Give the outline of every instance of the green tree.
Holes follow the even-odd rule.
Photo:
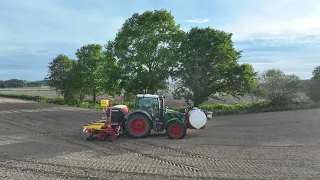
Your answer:
[[[27,82],[27,86],[30,87],[41,87],[43,85],[43,81],[30,81],[32,82]]]
[[[104,59],[103,57],[102,82],[101,80],[102,87],[102,91],[107,94],[112,95],[120,94],[121,89],[120,88],[121,69],[120,68],[117,63],[116,59],[113,57],[112,50],[112,41],[109,41],[107,45],[105,45],[105,51],[103,51]]]
[[[312,73],[313,76],[312,79],[316,80],[320,79],[320,66],[319,66],[315,68]]]
[[[300,83],[300,79],[298,76],[294,75],[286,75],[283,71],[276,69],[270,69],[260,74],[259,79],[259,85],[264,95],[265,99],[266,99],[270,101],[275,105],[285,105],[291,102],[292,102],[292,100],[298,96],[297,94],[299,91]]]
[[[87,87],[85,84],[86,75],[83,71],[82,67],[79,63],[79,61],[75,61],[71,62],[73,63],[72,69],[70,70],[66,84],[67,89],[72,89],[73,94],[72,95],[73,100],[73,104],[81,105],[83,102],[85,98],[88,93]]]
[[[181,40],[181,45],[179,49],[176,53],[178,55],[179,65],[175,70],[174,78],[178,85],[173,94],[176,99],[184,98],[187,102],[192,101],[195,107],[206,101],[211,97],[218,99],[217,94],[226,93],[235,96],[242,95],[246,92],[250,91],[257,84],[254,77],[256,73],[255,73],[251,65],[247,64],[239,65],[238,61],[241,56],[241,52],[234,50],[232,39],[232,34],[208,28],[191,28],[190,32],[186,33]]]
[[[309,92],[308,94],[311,99],[315,102],[320,102],[320,66],[319,66],[314,69],[312,74],[313,76],[310,81],[310,85]]]
[[[89,44],[84,46],[77,50],[76,55],[78,59],[77,72],[75,72],[83,78],[79,79],[82,83],[83,89],[84,87],[85,94],[92,95],[93,101],[95,104],[96,102],[96,98],[101,92],[102,86],[101,82],[103,77],[102,75],[103,69],[103,64],[104,58],[102,52],[102,46],[98,44]]]
[[[252,88],[248,90],[248,93],[251,98],[251,102],[253,103],[258,100],[264,96],[262,89],[261,90],[260,84],[258,84],[259,77],[257,73],[254,81],[255,84],[252,87]]]
[[[26,87],[27,85],[25,81],[23,80],[13,79],[9,79],[11,80],[7,80],[3,82],[4,89],[5,88],[17,88]]]
[[[73,74],[73,68],[76,63],[75,60],[70,59],[66,56],[61,54],[55,58],[49,64],[48,76],[45,78],[48,83],[48,85],[54,89],[61,95],[63,95],[64,99],[67,103],[74,103],[76,100],[74,96],[76,95],[75,90],[73,86],[75,81],[71,78]]]
[[[311,85],[311,79],[304,79],[306,80],[301,80],[300,87],[300,91],[304,93],[309,93]]]
[[[116,59],[112,55],[110,51],[111,44],[109,43],[105,46],[106,50],[103,50],[103,46],[96,44],[89,44],[82,47],[78,49],[76,53],[78,60],[74,73],[78,83],[78,87],[80,98],[81,103],[85,95],[91,95],[95,104],[96,102],[96,97],[104,93],[111,95],[113,95],[119,92],[119,76],[120,72],[119,68],[116,63]]]
[[[166,89],[166,81],[169,77],[173,67],[176,66],[175,50],[179,47],[182,33],[179,29],[179,25],[175,24],[174,18],[171,13],[165,10],[156,10],[154,11],[147,11],[142,14],[134,13],[131,18],[127,19],[117,34],[113,42],[109,42],[109,51],[116,60],[118,65],[121,69],[121,88],[132,94],[141,93],[144,88],[148,88],[148,93],[154,93],[162,89]]]

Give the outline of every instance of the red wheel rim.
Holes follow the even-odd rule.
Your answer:
[[[145,122],[143,120],[139,119],[136,119],[132,121],[131,126],[130,126],[132,131],[134,132],[132,133],[139,134],[143,134],[146,129],[146,127],[147,127]]]
[[[182,129],[181,125],[172,125],[170,128],[170,132],[173,136],[177,136],[181,135],[182,131]]]

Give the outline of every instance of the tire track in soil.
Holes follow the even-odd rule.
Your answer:
[[[166,146],[157,145],[157,144],[144,141],[139,140],[138,142],[129,142],[132,143],[139,145],[145,145],[150,146],[155,148],[159,148],[159,149],[168,151],[178,153],[189,157],[205,159],[210,161],[215,162],[216,160],[216,159],[202,155],[198,154],[185,151],[183,151],[179,149],[173,148]]]
[[[150,155],[151,154],[142,153],[142,152],[131,148],[125,147],[121,145],[112,143],[111,145],[111,143],[107,145],[109,146],[104,146],[104,148],[106,148],[110,150],[114,150],[118,152],[129,153],[135,154],[141,157],[151,159],[161,164],[166,164],[186,170],[193,172],[197,172],[201,171],[201,169],[191,166],[184,164],[178,163],[171,161],[165,159],[158,156]],[[80,143],[76,143],[76,142],[64,139],[65,140],[73,144],[78,145],[82,147],[84,147],[94,151],[103,153],[109,155],[113,155],[110,153],[108,153],[104,150],[96,149],[91,146]],[[98,144],[93,142],[94,145],[100,145]],[[128,142],[130,143],[134,145],[134,143]]]
[[[25,131],[32,132],[36,132],[34,133],[24,133],[20,135],[36,135],[41,136],[41,134],[46,135],[52,134],[50,135],[53,136],[62,136],[67,134],[54,134],[57,132],[61,132],[65,131],[70,132],[75,132],[75,130],[69,130],[55,129],[51,130],[50,128],[46,129],[41,129],[38,127],[33,126],[29,124],[24,124],[19,122],[15,122],[8,118],[18,118],[23,119],[23,122],[27,122],[38,121],[44,117],[33,118],[35,117],[21,116],[16,117],[12,116],[8,115],[10,116],[6,116],[7,118],[2,118],[1,121],[8,124],[21,128]]]
[[[106,147],[108,149],[127,153],[132,153],[144,158],[148,158],[162,164],[166,164],[186,170],[193,172],[197,172],[201,171],[201,169],[188,165],[174,162],[160,157],[144,153],[141,152],[134,149],[122,146],[118,144],[113,143]],[[79,142],[72,141],[71,139],[65,139],[68,138],[64,135],[45,133],[47,134],[27,134],[30,135],[42,137],[48,137],[59,138],[59,140],[63,140],[68,142],[68,143],[76,145],[85,148],[89,150],[92,150],[96,152],[101,153],[105,155],[113,155],[113,154],[101,149],[96,148],[92,146]],[[191,157],[205,157],[203,156],[189,153],[180,151],[175,149],[171,149],[168,147],[162,147],[163,149],[172,151],[173,152],[177,152],[181,154],[190,156]],[[152,145],[148,143],[140,143],[129,142],[130,144],[141,145],[146,145],[157,148],[161,147],[162,146],[158,146]],[[95,146],[96,145],[100,145],[98,144],[93,142]]]
[[[142,140],[137,140],[140,142],[130,142],[139,145],[145,145],[149,146],[163,150],[167,150],[173,152],[174,152],[191,157],[205,159],[214,162],[216,162],[220,160],[247,160],[249,159],[247,158],[237,158],[233,157],[228,158],[222,157],[224,158],[213,158],[206,156],[201,155],[196,153],[193,153],[170,147],[165,146],[161,145],[158,145],[154,143],[147,142]],[[277,147],[281,147],[279,148],[285,147],[283,148],[292,147],[301,147],[299,146],[270,146],[271,147],[269,148]],[[266,159],[262,159],[264,160],[271,161],[276,161],[280,159],[276,158],[268,158]],[[300,160],[289,158],[284,159],[287,161],[293,161],[300,162]],[[320,161],[318,160],[303,160],[306,162],[313,162],[320,163]],[[249,160],[254,160],[252,161],[258,160],[262,160],[261,158],[250,158]],[[269,147],[269,146],[258,146],[261,147]],[[314,147],[316,146],[311,146]]]
[[[64,130],[66,129],[40,129],[37,127],[31,125],[25,124],[23,124],[19,122],[13,122],[12,120],[3,118],[2,121],[2,122],[13,125],[14,126],[22,128],[25,131],[34,132],[36,133],[20,133],[16,135],[20,135],[32,136],[43,137],[72,137],[75,136],[68,133],[72,132],[77,132],[77,130],[70,129]],[[27,116],[27,117],[18,116],[18,118],[22,118],[27,121],[31,121],[32,119],[32,118]],[[33,118],[33,120],[37,120],[36,121],[43,118],[44,117],[40,117],[38,118]],[[61,133],[59,134],[56,133]],[[9,117],[10,119],[10,116]]]
[[[96,171],[101,172],[101,170],[100,169],[80,167],[74,166],[63,165],[51,163],[36,162],[32,161],[18,159],[14,159],[3,156],[0,156],[1,160],[0,162],[4,160],[6,160],[5,164],[2,165],[8,169],[19,169],[23,171],[30,171],[42,174],[49,174],[54,175],[60,177],[65,177],[81,179],[87,179],[96,178],[103,179],[107,179],[109,178],[104,178],[93,176],[86,176],[74,174],[67,174],[59,172],[54,172],[38,169],[29,168],[21,167],[10,166],[8,161],[18,162],[31,163],[37,165],[37,164],[44,165],[49,165],[58,167],[79,169],[86,172],[86,171],[90,170],[90,172]],[[33,133],[35,134],[22,134],[25,135],[30,135],[40,137],[46,137],[59,138],[59,140],[62,140],[71,144],[79,146],[88,150],[89,150],[109,156],[114,154],[109,153],[105,150],[98,149],[93,146],[88,145],[80,142],[76,142],[70,139],[66,139],[66,138],[60,135],[56,134],[39,134]],[[154,175],[164,177],[170,177],[170,176],[154,174],[142,173],[138,173],[123,171],[111,170],[103,169],[104,172],[117,173],[121,173],[135,175]],[[116,150],[113,148],[108,147],[108,149],[112,150]],[[186,177],[184,176],[175,176],[178,177]],[[96,142],[95,145],[97,145]]]
[[[178,163],[171,161],[165,159],[158,156],[151,155],[149,154],[143,153],[140,151],[130,148],[122,146],[117,144],[113,144],[113,146],[109,146],[107,147],[118,151],[133,153],[141,157],[148,158],[153,160],[159,163],[164,164],[172,165],[172,166],[176,167],[193,172],[197,172],[201,171],[201,169],[191,166],[184,164]],[[135,144],[131,142],[130,142],[128,143]]]
[[[17,122],[12,122],[14,121],[7,119],[3,118],[1,119],[2,123],[4,122],[8,124],[10,124],[17,127],[23,128],[23,130],[30,131],[37,131],[34,129],[32,129],[36,127],[31,127],[25,124],[24,124]],[[37,129],[38,131],[40,130],[38,129]],[[19,118],[21,118],[20,116]]]
[[[94,147],[80,142],[72,141],[73,140],[79,140],[71,135],[65,134],[60,134],[42,133],[34,133],[32,134],[16,134],[18,135],[27,136],[44,137],[56,138],[58,140],[62,140],[68,142],[69,144],[73,144],[79,146],[88,150],[93,150],[93,151],[101,153],[107,155],[113,155],[110,153],[108,153],[105,151],[95,148]]]
[[[73,144],[79,146],[83,148],[87,148],[86,149],[95,151],[95,152],[110,156],[110,155],[114,155],[113,154],[108,152],[105,150],[100,149],[96,148],[93,146],[88,145],[80,142],[76,142],[69,139],[63,138],[63,140],[71,144]]]
[[[153,160],[159,163],[164,164],[168,164],[186,170],[193,172],[197,172],[201,171],[201,169],[191,166],[184,164],[178,163],[171,161],[165,159],[158,156],[150,155],[151,154],[146,154],[131,148],[126,147],[116,144],[113,143],[106,147],[107,149],[123,152],[127,152],[135,154],[141,157],[148,158]],[[94,148],[94,146],[87,145],[82,143],[69,140],[64,137],[66,136],[62,136],[56,135],[58,136],[52,135],[48,135],[51,137],[58,137],[62,138],[69,143],[74,144],[87,149],[107,155],[112,155],[112,154],[100,149]],[[93,142],[95,146],[99,144]],[[130,142],[128,143],[135,144],[131,142]],[[45,136],[49,134],[44,135]]]
[[[4,167],[7,169],[16,170],[26,171],[30,171],[37,174],[38,175],[52,175],[59,178],[75,178],[81,180],[96,178],[102,179],[103,180],[107,180],[111,178],[106,178],[94,176],[89,176],[77,174],[72,173],[68,173],[56,172],[48,170],[41,169],[37,169],[22,167],[10,166],[8,162],[1,167]],[[20,162],[27,162],[28,164],[28,161],[15,160],[13,161]],[[41,163],[32,163],[35,164],[43,164]],[[57,166],[55,163],[54,166]],[[77,167],[73,167],[71,168],[75,168]],[[70,165],[69,167],[71,167]]]
[[[151,159],[161,164],[166,164],[186,170],[193,172],[199,172],[201,169],[191,166],[184,164],[178,163],[171,161],[165,159],[158,156],[142,153],[140,151],[112,143],[114,144],[108,144],[107,148],[104,145],[104,148],[106,148],[110,150],[120,151],[121,152],[128,153],[132,153],[137,155],[140,157]],[[71,144],[73,144],[89,150],[95,151],[95,152],[110,156],[114,154],[107,152],[107,150],[98,149],[93,146],[88,145],[81,142],[77,142],[70,140],[72,139],[67,139],[65,138],[67,137],[58,135],[52,134],[29,134],[32,135],[44,137],[48,137],[59,138],[59,140],[63,140]],[[94,142],[93,142],[94,145],[100,145]],[[101,141],[104,142],[106,141]]]
[[[15,163],[28,163],[34,165],[44,165],[56,167],[59,167],[67,169],[75,169],[79,170],[83,172],[89,172],[92,174],[99,174],[102,172],[106,172],[120,174],[135,175],[140,176],[138,175],[150,176],[154,176],[158,177],[162,179],[165,178],[195,178],[190,176],[178,175],[156,174],[147,173],[139,172],[131,172],[120,170],[111,170],[99,168],[83,167],[76,166],[72,165],[67,165],[51,163],[33,161],[31,160],[13,159],[6,157],[2,157],[0,156],[2,159],[6,159],[6,161],[1,163],[1,160],[0,162],[0,166],[2,163],[2,167],[9,169],[25,171],[30,171],[35,172],[41,174],[50,174],[59,177],[75,178],[80,179],[89,179],[93,178],[104,179],[111,179],[109,178],[104,178],[100,176],[90,176],[77,174],[69,172],[64,173],[62,172],[57,172],[48,170],[31,168],[29,167],[18,167],[12,164]],[[197,177],[197,179],[212,179],[212,178],[204,177]],[[225,180],[225,178],[214,178],[215,179],[221,180]]]
[[[49,134],[24,134],[22,135],[27,135],[39,137],[46,137],[57,138],[57,140],[62,140],[68,143],[69,144],[71,144],[79,146],[88,150],[92,150],[96,152],[101,153],[105,155],[114,155],[111,153],[109,153],[103,150],[95,148],[96,147],[92,146],[79,142],[73,141],[76,140],[80,140],[70,135],[71,136],[69,136],[57,134],[51,134],[47,133]]]

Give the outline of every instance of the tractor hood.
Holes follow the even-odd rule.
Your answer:
[[[181,114],[185,114],[186,113],[181,113],[181,112],[170,109],[166,109],[166,112],[173,113]]]
[[[165,115],[165,119],[170,120],[168,119],[177,118],[184,120],[185,120],[185,113],[181,113],[181,112],[170,109],[166,109]]]

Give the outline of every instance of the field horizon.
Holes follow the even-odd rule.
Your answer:
[[[14,88],[6,88],[0,89],[0,94],[6,94],[23,95],[38,96],[42,96],[52,98],[59,98],[57,97],[63,98],[59,94],[50,87],[48,86],[42,86],[40,87],[34,87]],[[261,99],[258,99],[260,98],[249,96],[251,95],[248,95],[238,99],[234,97],[221,97],[222,101],[217,100],[212,98],[202,104],[213,104],[220,103],[229,104],[237,102],[247,102],[249,103],[254,101],[255,102]],[[187,106],[187,105],[184,100],[177,100],[173,98],[172,92],[172,88],[170,86],[170,92],[165,94],[166,100],[166,105],[171,106]],[[97,97],[98,102],[99,101],[103,99],[107,99],[109,95],[101,95]],[[119,96],[115,96],[115,101],[120,101],[120,100]],[[85,100],[91,100],[92,98],[91,96],[87,96]]]

